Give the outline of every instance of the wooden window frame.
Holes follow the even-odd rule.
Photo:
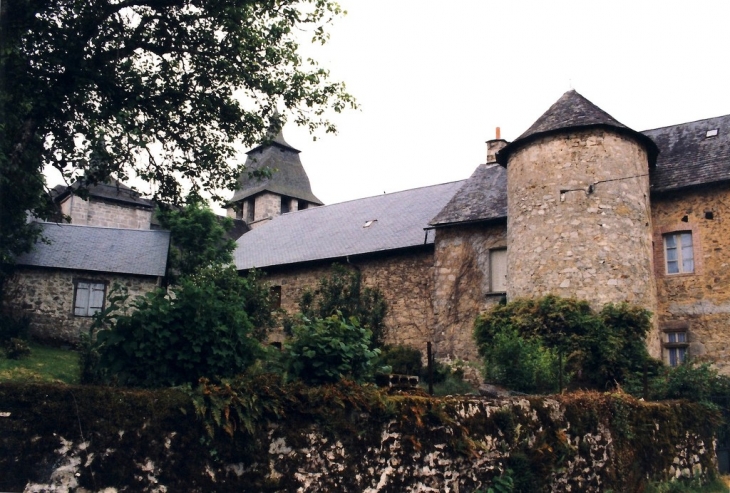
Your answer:
[[[698,225],[691,222],[679,222],[656,229],[653,236],[654,250],[654,268],[656,276],[663,278],[670,279],[701,275],[704,270],[704,262],[702,252],[702,243]],[[692,242],[694,266],[694,272],[690,272],[668,273],[666,256],[665,237],[669,235],[682,233],[691,233],[692,237]]]
[[[99,280],[80,278],[74,278],[73,281],[74,287],[72,305],[72,312],[73,316],[86,318],[93,317],[96,312],[89,314],[90,304],[91,285],[103,285],[103,290],[102,303],[98,311],[103,311],[105,307],[107,290],[109,282],[105,280]],[[77,314],[76,312],[78,291],[78,287],[80,283],[88,283],[90,286],[89,297],[86,302],[86,314]]]
[[[664,254],[664,267],[666,276],[670,276],[695,273],[695,265],[694,242],[692,231],[678,231],[662,234]],[[685,254],[687,250],[691,251],[692,265],[692,270],[685,270],[684,262],[685,258]],[[677,272],[670,272],[670,262],[676,262]],[[674,261],[669,259],[669,250],[674,249],[676,252]],[[690,240],[690,245],[684,245],[683,236],[688,236]],[[671,238],[674,242],[675,246],[671,247],[667,244]]]
[[[685,321],[679,321],[666,324],[662,330],[662,349],[664,353],[664,359],[667,364],[672,367],[682,365],[690,356],[690,336],[689,323]],[[673,365],[671,353],[674,350],[683,350],[683,356],[682,361],[676,361]],[[673,335],[684,334],[684,341],[670,341]]]

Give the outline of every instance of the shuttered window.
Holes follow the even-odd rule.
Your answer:
[[[105,284],[85,281],[78,281],[76,285],[74,307],[74,315],[79,316],[91,316],[102,310],[105,296]]]
[[[507,249],[496,249],[494,250],[490,250],[490,292],[501,293],[507,291]]]

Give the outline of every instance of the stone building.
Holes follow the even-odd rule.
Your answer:
[[[76,343],[83,331],[88,330],[94,314],[104,308],[110,290],[116,282],[124,285],[132,297],[143,294],[159,286],[165,273],[170,239],[169,231],[94,227],[67,224],[45,223],[40,225],[47,242],[38,242],[32,251],[17,258],[13,277],[8,281],[5,289],[6,305],[14,314],[29,317],[31,334],[38,339],[53,342]]]
[[[257,267],[270,273],[269,280],[281,291],[282,307],[293,311],[302,289],[313,284],[335,261],[361,270],[364,284],[379,287],[390,303],[389,340],[421,348],[433,340],[438,355],[472,359],[477,356],[471,337],[473,319],[481,311],[505,298],[542,296],[549,293],[586,299],[594,306],[627,300],[653,311],[655,329],[647,342],[651,353],[674,365],[688,355],[706,357],[725,373],[730,373],[730,291],[728,242],[730,229],[724,227],[724,219],[730,216],[730,115],[640,132],[628,128],[576,92],[567,92],[522,135],[510,143],[498,138],[488,142],[487,160],[465,181],[373,197],[276,216],[237,241],[236,264],[241,271]]]
[[[82,197],[73,193],[80,187],[78,182],[68,187],[60,185],[54,188],[54,201],[60,209],[61,213],[69,219],[72,224],[94,226],[131,229],[149,229],[153,219],[154,205],[153,201],[140,197],[139,193],[118,181],[110,183],[101,183],[89,186],[86,190],[87,197]]]
[[[299,155],[300,151],[288,144],[284,139],[281,130],[268,140],[248,152],[245,164],[246,169],[239,180],[239,187],[229,202],[227,209],[227,216],[245,221],[252,229],[279,215],[323,204],[312,192],[309,179],[302,165]],[[259,176],[260,172],[269,172],[269,176]]]

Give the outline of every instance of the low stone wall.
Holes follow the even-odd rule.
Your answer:
[[[312,389],[299,386],[279,387],[276,406],[270,402],[272,382],[254,382],[251,387],[260,389],[258,405],[264,409],[255,420],[236,419],[237,412],[217,414],[218,420],[231,425],[232,437],[216,427],[212,439],[204,428],[214,420],[200,421],[189,396],[172,390],[152,392],[86,387],[0,385],[0,484],[5,491],[48,492],[73,491],[300,492],[473,492],[485,489],[501,476],[511,475],[517,491],[641,491],[648,481],[683,477],[704,478],[716,469],[712,435],[714,412],[700,405],[683,402],[643,403],[624,395],[577,394],[554,397],[493,400],[470,397],[436,399],[423,396],[392,396],[346,384]],[[254,401],[245,400],[243,415],[253,415]],[[197,398],[198,410],[212,402]],[[230,395],[216,394],[224,403]]]
[[[89,328],[93,318],[74,316],[75,281],[79,280],[106,283],[105,297],[116,282],[126,286],[131,299],[139,295],[145,294],[158,286],[157,277],[126,275],[46,268],[17,267],[12,278],[8,282],[5,288],[4,308],[17,317],[26,316],[30,318],[31,335],[36,339],[56,343],[69,343],[74,344],[78,342],[80,334]]]

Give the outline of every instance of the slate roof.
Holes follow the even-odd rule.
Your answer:
[[[399,249],[433,243],[433,233],[428,233],[427,242],[424,230],[428,225],[429,220],[437,214],[463,185],[464,181],[453,182],[356,200],[284,214],[242,236],[237,242],[237,247],[234,254],[236,267],[241,270],[317,260],[341,258],[346,256]],[[373,221],[368,227],[364,227],[368,221]]]
[[[323,203],[312,193],[310,182],[299,157],[300,151],[289,145],[283,138],[283,134],[279,132],[271,141],[260,145],[249,151],[243,174],[239,179],[239,186],[229,202],[233,203],[255,195],[264,191],[269,191],[281,195],[304,200],[319,205]],[[268,168],[273,171],[271,177],[262,179],[249,177],[249,171]]]
[[[470,177],[451,199],[445,207],[429,223],[433,226],[445,226],[450,224],[503,219],[507,217],[507,173],[505,167],[493,164],[480,164]]]
[[[622,124],[574,90],[570,90],[564,94],[524,133],[497,153],[497,160],[502,166],[506,166],[510,155],[520,148],[532,141],[548,135],[569,130],[579,130],[594,127],[610,128],[621,133],[631,136],[644,145],[647,150],[650,166],[654,165],[658,151],[656,144],[649,138],[643,134],[635,131]]]
[[[153,276],[163,276],[165,272],[170,238],[170,232],[164,231],[107,228],[54,223],[41,223],[42,234],[51,244],[38,241],[31,252],[19,256],[16,260],[16,264],[21,265],[104,272]]]
[[[720,117],[712,118],[644,131],[644,134],[653,139],[661,150],[655,168],[651,170],[650,180],[652,192],[663,192],[701,184],[730,180],[730,114]],[[718,130],[717,136],[707,137],[707,130]]]
[[[91,184],[86,187],[90,197],[99,199],[113,201],[148,208],[152,208],[154,205],[153,201],[141,197],[138,192],[116,180],[111,183],[99,183],[95,185]],[[63,200],[75,190],[79,189],[82,184],[78,181],[73,183],[70,187],[66,187],[58,185],[52,189],[52,196],[55,201],[59,202]]]

